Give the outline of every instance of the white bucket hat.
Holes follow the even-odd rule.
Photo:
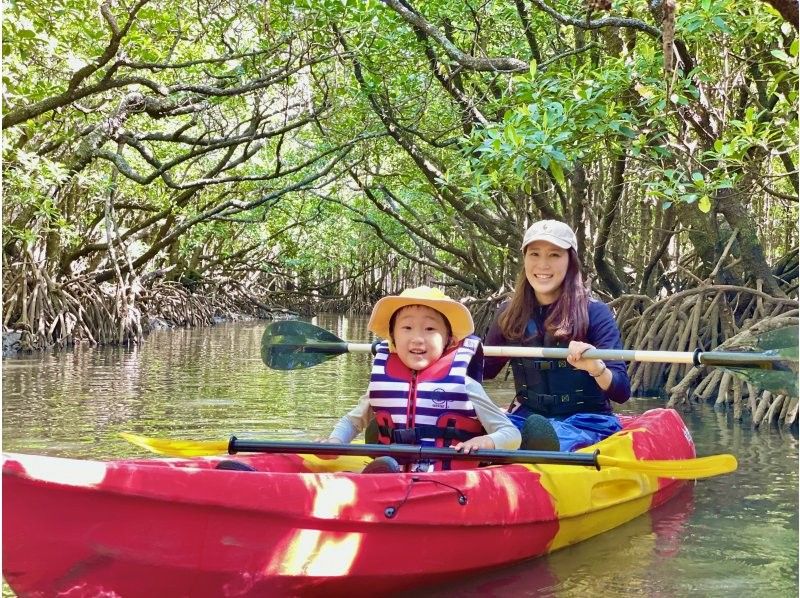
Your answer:
[[[440,290],[425,286],[404,290],[400,295],[388,296],[381,299],[374,306],[368,326],[370,331],[383,338],[390,339],[390,331],[389,325],[392,315],[400,308],[412,305],[421,305],[429,307],[441,313],[449,322],[453,337],[458,341],[470,335],[474,330],[474,325],[472,317],[466,306],[450,298]]]
[[[521,248],[523,251],[527,245],[537,240],[546,241],[565,249],[571,248],[577,250],[577,240],[574,231],[566,224],[562,222],[554,220],[542,220],[534,223],[525,232]]]

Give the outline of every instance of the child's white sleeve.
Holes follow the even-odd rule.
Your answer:
[[[365,392],[359,400],[357,405],[337,422],[329,437],[343,444],[350,443],[368,424],[373,415],[368,396]]]
[[[520,432],[507,416],[488,396],[481,384],[470,378],[467,378],[466,389],[480,422],[486,430],[489,437],[493,440],[496,450],[517,450],[521,444],[521,436]]]

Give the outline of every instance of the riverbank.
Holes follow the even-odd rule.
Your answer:
[[[62,348],[82,344],[92,346],[137,343],[152,331],[183,328],[207,327],[222,323],[297,317],[299,312],[280,306],[268,305],[259,298],[260,289],[250,289],[232,279],[210,282],[202,281],[189,285],[179,282],[152,279],[143,283],[131,284],[121,291],[116,285],[104,284],[88,289],[81,285],[54,286],[44,299],[35,297],[30,309],[22,310],[27,316],[10,327],[3,329],[3,358],[54,347]]]

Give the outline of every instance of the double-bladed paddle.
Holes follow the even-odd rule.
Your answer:
[[[721,351],[699,351],[689,352],[595,349],[586,351],[583,356],[595,359],[685,364],[724,367],[765,389],[797,396],[798,384],[798,328],[787,327],[766,334],[759,338],[759,345],[769,349],[761,352]],[[262,337],[261,346],[261,358],[269,368],[280,370],[292,370],[312,367],[344,353],[373,351],[373,345],[366,343],[352,343],[345,341],[328,331],[304,321],[292,320],[281,320],[268,324]],[[514,346],[484,346],[483,351],[485,356],[542,358],[547,359],[565,359],[569,353],[567,348],[520,347]]]
[[[665,478],[688,479],[699,479],[732,472],[738,467],[734,455],[725,454],[682,460],[627,460],[603,455],[596,451],[592,453],[582,452],[481,450],[469,453],[458,452],[451,448],[440,448],[405,445],[346,444],[239,440],[234,436],[228,440],[212,441],[177,440],[150,438],[129,433],[120,433],[125,440],[159,454],[171,456],[189,457],[250,452],[352,456],[391,456],[402,462],[447,459],[478,461],[496,464],[555,464],[588,466],[597,468],[614,467]]]

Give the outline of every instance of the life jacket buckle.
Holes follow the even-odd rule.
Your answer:
[[[393,443],[399,444],[416,445],[418,440],[416,428],[408,428],[406,429],[396,429],[392,430],[391,438]]]
[[[531,369],[536,370],[544,371],[562,368],[569,367],[569,363],[564,360],[531,360],[528,365]]]

